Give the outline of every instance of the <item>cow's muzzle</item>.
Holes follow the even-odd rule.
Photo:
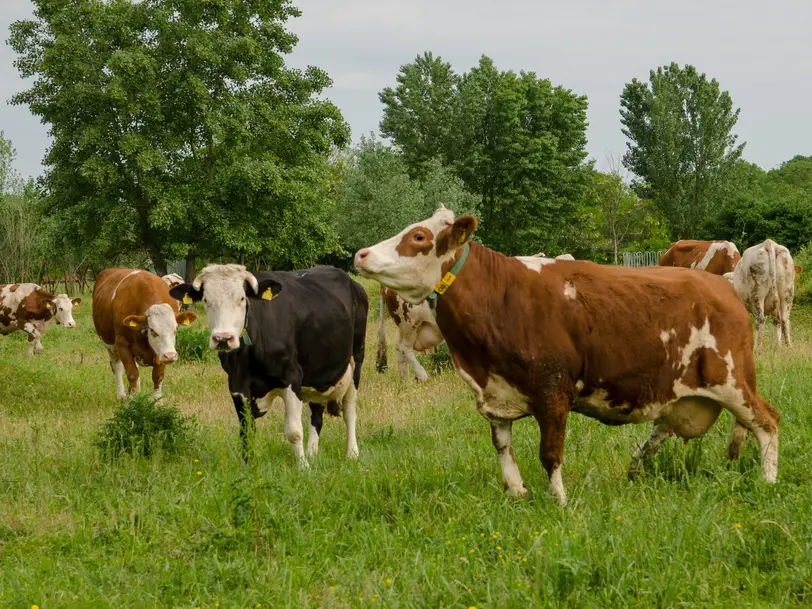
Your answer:
[[[171,353],[166,353],[161,356],[161,363],[166,364],[170,364],[176,362],[178,358],[177,352],[169,352]]]
[[[238,341],[236,337],[232,334],[222,334],[218,333],[211,336],[211,347],[219,351],[229,351],[234,349],[237,347]]]

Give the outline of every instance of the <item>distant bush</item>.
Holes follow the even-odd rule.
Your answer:
[[[209,348],[209,341],[210,335],[208,331],[203,329],[186,329],[178,332],[176,338],[176,348],[178,353],[179,361],[186,362],[200,362],[213,360],[214,356],[214,352]]]
[[[812,304],[812,248],[808,245],[801,248],[799,252],[794,257],[794,263],[804,268],[800,275],[796,275],[796,284],[795,303]]]
[[[102,428],[98,434],[95,443],[106,458],[115,458],[123,453],[127,453],[149,457],[155,453],[176,454],[181,452],[191,443],[194,429],[194,419],[184,416],[173,406],[163,405],[147,394],[137,394],[130,397],[117,408],[112,418]]]

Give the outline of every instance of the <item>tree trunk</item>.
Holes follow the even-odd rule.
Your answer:
[[[188,283],[192,283],[196,276],[196,252],[190,249],[187,254],[186,260],[185,271],[185,281]]]
[[[155,246],[148,246],[150,257],[157,275],[162,276],[168,274],[168,269],[167,262],[163,256]]]

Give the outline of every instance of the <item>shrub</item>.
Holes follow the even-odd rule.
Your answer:
[[[428,365],[434,374],[438,373],[444,370],[452,370],[454,367],[453,361],[447,344],[444,340],[438,346],[435,353],[429,353],[426,357]]]
[[[799,252],[794,257],[794,263],[803,267],[802,273],[796,276],[796,284],[795,303],[812,304],[812,248],[808,245],[801,248]]]
[[[209,331],[202,329],[186,329],[182,331],[179,331],[176,337],[176,349],[178,353],[179,361],[186,362],[202,362],[214,359],[214,353],[209,347]]]
[[[134,394],[118,406],[113,416],[98,433],[95,444],[107,458],[115,458],[123,453],[127,453],[149,457],[158,452],[169,454],[179,454],[191,443],[194,427],[194,419],[184,416],[173,406],[159,404],[157,400],[146,394]]]

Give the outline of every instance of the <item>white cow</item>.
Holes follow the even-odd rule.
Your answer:
[[[567,253],[568,254],[562,254],[555,257],[555,260],[569,260],[573,261],[576,259],[572,255]],[[531,257],[548,258],[544,253],[540,252]]]
[[[755,316],[757,328],[755,346],[757,350],[762,342],[766,314],[773,318],[777,343],[781,344],[782,335],[786,339],[787,345],[791,345],[790,328],[790,314],[793,302],[795,273],[801,273],[801,267],[795,266],[791,254],[787,248],[769,239],[760,244],[746,249],[734,271],[724,275],[732,284],[740,298],[750,312]]]

